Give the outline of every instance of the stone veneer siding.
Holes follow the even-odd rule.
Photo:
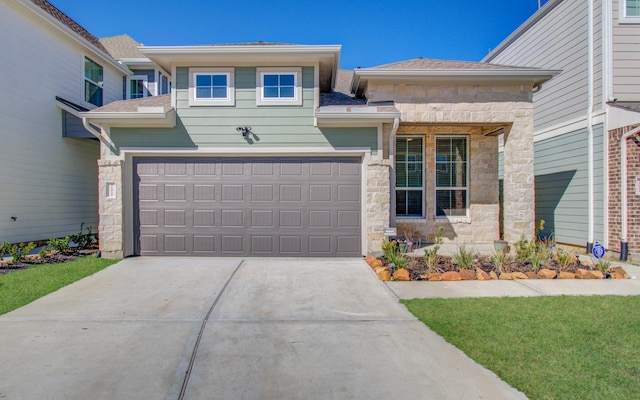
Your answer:
[[[389,227],[390,215],[390,196],[389,173],[390,169],[389,160],[380,160],[373,159],[363,161],[367,163],[366,178],[366,252],[368,253],[381,250],[384,228]]]
[[[521,235],[530,236],[535,232],[533,114],[532,87],[520,85],[426,84],[392,84],[369,81],[366,95],[369,101],[393,101],[401,114],[401,124],[397,134],[425,134],[425,219],[408,219],[398,218],[396,222],[400,230],[409,226],[427,239],[442,225],[445,229],[445,239],[456,242],[489,242],[499,238],[498,137],[484,135],[493,130],[504,128],[504,238],[512,242],[518,240]],[[466,134],[469,139],[469,218],[436,219],[434,215],[434,195],[435,185],[433,173],[435,137],[439,134]],[[385,124],[383,128],[385,145],[384,157],[388,159],[388,142],[390,126]]]
[[[99,189],[100,193],[99,198],[99,235],[101,255],[105,258],[124,258],[124,253],[123,198],[123,192],[122,188],[124,180],[123,170],[124,160],[98,160],[99,172]],[[116,192],[114,198],[107,198],[106,189],[108,181],[115,183]]]
[[[621,181],[620,161],[621,137],[635,127],[630,126],[608,131],[608,138],[608,244],[610,249],[616,252],[620,250],[621,216]],[[628,231],[627,235],[629,254],[640,254],[640,196],[638,187],[640,175],[640,141],[637,135],[627,139],[627,204],[628,218],[627,223]]]

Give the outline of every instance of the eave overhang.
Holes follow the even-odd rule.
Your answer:
[[[276,45],[266,44],[264,45],[215,45],[193,46],[142,46],[138,49],[153,62],[168,71],[177,66],[199,67],[206,66],[226,66],[230,65],[239,66],[310,66],[319,65],[320,90],[329,91],[335,86],[335,78],[338,70],[341,45]]]
[[[86,118],[92,124],[103,127],[161,127],[166,128],[175,127],[176,123],[176,110],[172,108],[166,111],[161,107],[139,107],[138,111],[134,112],[98,112],[92,111],[79,113],[80,118]]]
[[[489,69],[485,70],[479,69],[440,69],[420,70],[374,69],[355,69],[352,82],[351,91],[357,96],[361,96],[369,80],[378,80],[386,82],[420,83],[429,82],[441,83],[446,82],[483,83],[491,84],[496,83],[527,83],[537,87],[559,74],[561,70],[550,70],[515,68],[511,69]]]
[[[362,105],[364,106],[328,106],[316,108],[315,115],[318,126],[375,126],[384,123],[393,123],[396,118],[400,118],[401,114],[396,108],[387,106],[381,107]]]

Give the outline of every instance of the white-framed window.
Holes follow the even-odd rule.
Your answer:
[[[621,0],[620,2],[619,19],[620,23],[640,23],[640,0]]]
[[[424,148],[422,136],[396,136],[396,159],[395,164],[396,186],[395,190],[396,204],[396,217],[424,217]]]
[[[103,82],[104,74],[103,67],[87,57],[84,57],[84,101],[99,107],[103,105]]]
[[[302,68],[298,67],[294,68],[286,67],[288,68],[269,68],[263,67],[256,70],[257,91],[256,96],[257,105],[302,105]]]
[[[190,106],[231,106],[235,105],[234,75],[234,70],[230,68],[189,68],[189,102]]]
[[[159,90],[158,95],[161,95],[170,93],[170,83],[168,77],[163,74],[164,73],[159,73],[158,76],[159,76],[159,80],[158,84],[159,86]]]
[[[468,211],[469,193],[468,170],[468,136],[457,135],[455,136],[437,136],[435,150],[435,204],[436,208],[435,212],[436,218],[459,217],[468,217]]]
[[[151,95],[148,87],[148,77],[143,75],[134,75],[129,78],[129,87],[128,89],[129,99],[135,99],[140,98],[147,97]]]

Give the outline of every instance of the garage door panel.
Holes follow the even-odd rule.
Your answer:
[[[135,204],[135,216],[136,253],[143,255],[182,254],[222,256],[244,255],[321,256],[361,256],[361,164],[359,158],[306,158],[269,157],[265,158],[134,158]]]

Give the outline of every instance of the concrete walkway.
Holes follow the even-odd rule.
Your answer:
[[[379,280],[363,260],[160,258],[130,258],[10,313],[0,316],[0,399],[389,399],[524,399],[522,395],[418,322]]]

